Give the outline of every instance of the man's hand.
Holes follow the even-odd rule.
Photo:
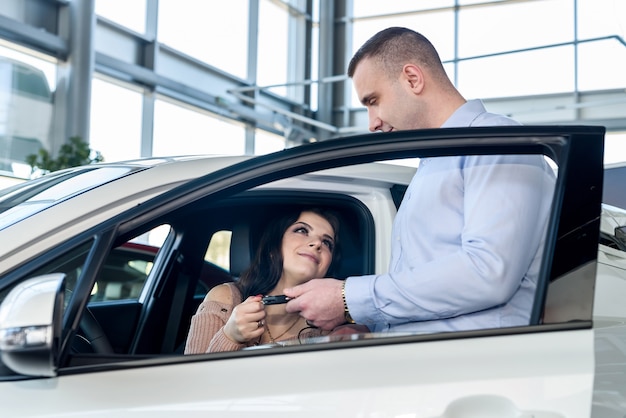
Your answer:
[[[306,283],[290,288],[284,289],[284,294],[292,299],[286,305],[287,312],[298,312],[311,324],[324,330],[331,330],[340,325],[346,322],[343,301],[341,293],[342,285],[342,281],[336,279],[326,278],[321,279],[313,279]]]

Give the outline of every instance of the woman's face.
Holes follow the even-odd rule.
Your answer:
[[[334,243],[334,232],[332,227],[326,219],[315,213],[306,211],[301,213],[297,221],[286,229],[282,241],[283,271],[283,277],[291,281],[290,285],[302,283],[317,277],[324,277],[332,261]]]

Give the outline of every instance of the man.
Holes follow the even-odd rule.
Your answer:
[[[554,185],[554,174],[542,156],[459,156],[422,159],[394,220],[389,271],[385,274],[351,277],[344,281],[320,278],[284,291],[292,299],[287,303],[287,312],[298,312],[315,326],[328,330],[346,321],[367,325],[373,332],[396,331],[437,332],[524,325],[529,321],[540,264],[544,238]],[[352,58],[348,70],[361,103],[368,109],[370,131],[385,131],[446,127],[517,125],[513,119],[487,112],[480,100],[466,101],[449,80],[436,50],[425,37],[409,29],[393,27],[381,31],[366,42]]]

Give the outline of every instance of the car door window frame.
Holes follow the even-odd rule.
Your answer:
[[[483,154],[516,154],[531,153],[544,154],[556,161],[559,170],[549,233],[550,245],[546,245],[542,269],[543,282],[539,286],[533,315],[538,325],[513,329],[462,332],[449,335],[428,335],[392,338],[387,341],[347,341],[333,347],[368,345],[422,340],[443,339],[537,331],[543,314],[543,306],[549,298],[548,285],[566,276],[576,263],[594,263],[597,256],[598,228],[600,208],[593,205],[601,200],[602,182],[601,171],[594,167],[591,171],[601,174],[592,178],[579,178],[576,174],[577,164],[601,164],[597,146],[585,143],[585,139],[597,138],[602,133],[599,127],[509,127],[499,128],[479,128],[426,130],[417,132],[405,131],[379,137],[378,142],[371,135],[345,138],[338,142],[320,143],[312,153],[304,147],[282,151],[228,167],[210,175],[193,180],[117,216],[68,241],[72,245],[96,238],[88,258],[76,296],[65,315],[70,331],[75,331],[80,313],[89,298],[78,299],[79,295],[90,292],[97,273],[114,241],[154,222],[173,210],[208,196],[217,199],[277,180],[324,169],[388,159],[450,155]],[[551,325],[550,329],[590,328],[592,318],[574,318],[572,323]],[[586,201],[594,203],[586,206],[580,213],[573,213],[569,208]],[[563,246],[577,249],[579,259],[569,257]],[[251,355],[251,353],[223,353],[215,357]],[[286,351],[315,349],[310,347],[286,347]],[[573,191],[570,185],[579,181],[582,185]],[[62,348],[67,356],[68,345],[66,340]],[[567,216],[562,216],[562,207],[567,208]],[[463,145],[469,146],[472,151],[468,153]],[[571,141],[565,141],[565,137],[576,137]],[[354,146],[359,146],[356,156]]]

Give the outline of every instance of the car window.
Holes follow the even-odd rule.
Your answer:
[[[232,231],[228,230],[220,230],[212,234],[205,256],[205,261],[215,264],[225,270],[230,270],[230,247]]]
[[[230,271],[230,255],[232,231],[227,229],[223,229],[214,232],[211,236],[209,242],[204,258],[202,269],[194,292],[194,297],[199,300],[203,299],[215,284],[233,280]]]
[[[128,242],[119,247],[113,249],[107,258],[105,266],[102,269],[91,292],[90,302],[108,301],[134,299],[138,299],[148,276],[153,266],[155,256],[159,248]]]
[[[71,294],[75,288],[88,255],[93,245],[93,241],[91,240],[69,250],[32,272],[29,277],[39,276],[51,273],[65,273],[66,277],[65,281],[66,285],[65,287],[68,294]],[[11,289],[11,287],[7,287],[0,294],[0,303],[6,295]]]
[[[137,300],[149,275],[154,264],[154,260],[170,229],[169,225],[161,225],[112,249],[102,267],[91,292],[90,302],[98,302],[124,300]],[[64,273],[66,277],[66,290],[69,295],[73,292],[82,273],[93,242],[89,241],[65,253],[31,273],[30,277],[53,273]],[[4,297],[7,289],[0,297]]]
[[[396,237],[391,230],[393,221],[397,214],[396,195],[406,190],[416,172],[415,159],[411,158],[406,161],[398,160],[361,164],[315,171],[268,183],[238,193],[237,200],[230,197],[224,201],[213,202],[201,212],[204,217],[223,220],[232,219],[231,248],[241,251],[249,248],[248,255],[231,254],[230,272],[236,277],[242,268],[232,264],[235,259],[251,261],[261,236],[271,219],[293,205],[314,204],[332,208],[341,213],[341,257],[332,277],[343,278],[354,277],[355,282],[360,275],[384,274],[389,270],[392,242]],[[511,186],[525,169],[537,178],[546,192],[540,203],[543,212],[548,213],[553,201],[553,184],[548,170],[525,167],[520,163],[512,169],[502,162],[498,186],[499,194],[488,199],[483,195],[472,195],[473,215],[491,219],[484,222],[503,235],[513,230],[515,219],[502,219],[501,209],[514,199],[515,188]],[[445,233],[445,239],[450,243],[465,239],[477,265],[476,271],[482,269],[481,250],[482,231],[465,231],[464,236],[442,225],[421,225],[430,237]],[[524,254],[526,263],[532,263],[536,277],[542,261],[540,237],[546,234],[546,224],[533,223],[529,228],[537,239],[534,254]],[[432,158],[423,159],[420,165],[428,176],[464,163],[461,158],[452,157],[447,160]],[[432,202],[420,200],[422,190],[408,188],[409,208],[419,205],[420,210],[433,206]],[[480,159],[473,159],[464,174],[480,181],[485,169]],[[463,191],[441,189],[442,201],[461,198]],[[534,304],[534,292],[529,290],[524,296],[523,304],[527,307],[529,317]],[[432,249],[424,248],[419,263],[427,265],[427,255]],[[433,292],[450,292],[432,283]],[[522,242],[530,241],[528,236],[516,236]],[[445,207],[439,212],[433,212],[433,216],[450,209]],[[510,254],[519,254],[523,251],[514,249]],[[300,344],[307,339],[299,339],[293,344]],[[248,228],[238,228],[239,223],[245,224]],[[447,215],[460,222],[460,217]],[[478,273],[468,271],[468,276]]]
[[[113,249],[108,256],[97,278],[92,290],[90,302],[96,302],[126,300],[138,300],[153,266],[156,256],[171,230],[170,225],[161,225],[141,235],[136,237]]]

